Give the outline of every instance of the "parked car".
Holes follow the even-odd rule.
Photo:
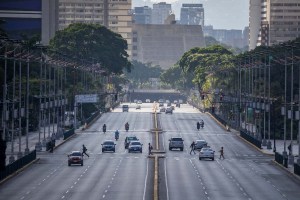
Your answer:
[[[168,113],[172,114],[173,110],[171,107],[167,107],[165,111],[166,114],[168,114]]]
[[[128,136],[125,138],[124,145],[125,149],[127,149],[131,140],[132,142],[133,140],[138,141],[138,138],[135,136]]]
[[[195,143],[195,150],[201,150],[202,148],[207,146],[207,142],[204,140],[196,140]]]
[[[71,166],[73,164],[81,164],[79,165],[83,166],[83,157],[82,152],[78,151],[72,151],[68,156],[68,166]]]
[[[180,151],[183,151],[184,147],[184,145],[182,137],[171,137],[173,138],[169,139],[169,150],[173,150],[175,148],[180,149]]]
[[[199,160],[207,158],[213,160],[214,160],[214,155],[215,151],[211,148],[207,146],[208,147],[204,147],[200,150],[199,155]]]
[[[115,147],[116,143],[115,145],[114,141],[110,140],[106,140],[101,144],[102,146],[102,152],[110,151],[115,152]]]
[[[134,152],[138,152],[142,153],[142,148],[143,144],[141,144],[141,142],[137,140],[133,140],[132,142],[131,140],[128,146],[128,151],[129,153]]]
[[[146,102],[147,103],[151,103],[151,100],[150,99],[146,99],[145,103]]]
[[[142,104],[142,102],[143,101],[139,100],[138,99],[137,104]]]

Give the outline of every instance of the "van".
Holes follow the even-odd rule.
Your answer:
[[[123,112],[128,112],[129,110],[129,106],[127,105],[123,105],[122,108]]]

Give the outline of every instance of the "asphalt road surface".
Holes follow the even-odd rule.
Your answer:
[[[150,131],[153,127],[152,104],[143,103],[140,110],[135,110],[135,104],[131,103],[129,112],[122,112],[121,107],[110,113],[106,113],[87,130],[81,132],[55,150],[53,154],[46,152],[38,153],[39,161],[33,164],[17,175],[0,185],[0,200],[18,200],[27,199],[33,200],[50,199],[56,200],[60,199],[85,200],[105,199],[114,200],[147,200],[153,199],[153,178],[154,174],[153,163],[154,158],[148,158],[147,143],[154,143],[153,136]],[[300,181],[272,162],[273,158],[260,152],[240,139],[236,133],[226,131],[206,114],[200,112],[185,104],[180,108],[176,108],[173,114],[160,113],[158,119],[164,132],[160,135],[160,148],[165,150],[165,158],[159,159],[159,199],[169,200],[216,199],[229,199],[233,200],[250,199],[295,199],[299,200],[300,192]],[[216,152],[214,161],[208,160],[198,160],[198,154],[189,154],[189,147],[192,141],[197,139],[205,139]],[[73,150],[81,150],[82,144],[86,146],[90,157],[84,156],[84,166],[74,165],[69,167],[67,163],[67,154]],[[124,140],[127,135],[136,135],[143,144],[143,153],[128,153],[124,146]],[[106,139],[114,139],[114,130],[119,130],[120,138],[116,143],[116,153],[101,153],[101,143]],[[183,151],[176,150],[168,151],[168,139],[172,136],[183,136],[185,146]],[[205,120],[205,127],[198,132],[195,123],[201,119]],[[218,149],[224,146],[225,159],[219,159]],[[124,126],[127,121],[130,125],[129,132],[125,133]],[[107,132],[102,134],[102,126],[105,122],[107,126]]]

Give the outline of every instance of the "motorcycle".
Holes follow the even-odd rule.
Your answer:
[[[128,132],[129,128],[129,124],[127,123],[126,122],[125,127],[126,132]]]
[[[117,130],[115,133],[115,140],[117,141],[119,138],[119,132]]]
[[[198,132],[200,128],[200,123],[198,121],[197,123],[197,128]]]
[[[106,133],[106,125],[104,123],[103,128],[103,133]]]

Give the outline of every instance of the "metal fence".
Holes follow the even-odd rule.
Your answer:
[[[0,181],[4,179],[15,172],[36,159],[36,150],[33,150],[33,151],[21,158],[6,166],[6,167],[5,171],[1,171],[0,174]]]
[[[255,138],[252,136],[248,134],[247,133],[246,131],[242,130],[240,132],[240,136],[247,140],[247,141],[251,143],[257,147],[261,149],[262,148],[261,146],[261,142],[260,140]]]

